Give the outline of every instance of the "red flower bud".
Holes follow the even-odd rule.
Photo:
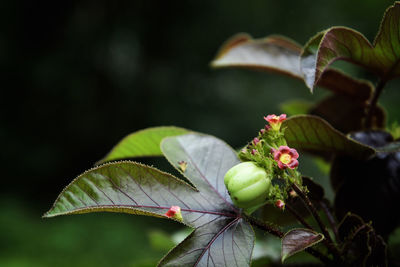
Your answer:
[[[285,206],[285,205],[284,201],[280,200],[278,200],[275,202],[275,206],[281,210],[284,210]]]
[[[260,142],[260,141],[257,137],[253,139],[253,144],[256,145]]]
[[[176,219],[182,221],[183,217],[182,219],[181,208],[178,206],[171,206],[169,210],[165,213],[165,217],[166,215],[167,217]]]

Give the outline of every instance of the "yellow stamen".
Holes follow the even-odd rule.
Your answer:
[[[286,164],[290,163],[292,157],[288,154],[282,154],[279,159],[283,164]]]

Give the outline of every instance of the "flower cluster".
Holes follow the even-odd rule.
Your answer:
[[[240,159],[245,162],[251,162],[266,171],[266,179],[272,180],[271,185],[265,192],[264,198],[259,201],[261,203],[269,203],[282,210],[285,208],[285,201],[289,196],[290,188],[290,184],[295,182],[301,186],[301,176],[297,171],[299,154],[295,149],[288,146],[284,135],[285,129],[282,125],[286,118],[286,114],[277,115],[274,114],[263,117],[268,123],[264,128],[259,131],[258,136],[253,139],[239,154]],[[242,178],[247,181],[248,178]]]

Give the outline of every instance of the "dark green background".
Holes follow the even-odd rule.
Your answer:
[[[188,1],[9,1],[0,1],[0,49],[1,87],[0,110],[1,169],[0,226],[0,266],[139,266],[154,265],[167,248],[151,243],[155,228],[166,233],[183,228],[173,223],[157,219],[114,214],[99,214],[65,217],[46,220],[39,218],[48,210],[60,191],[75,177],[101,158],[124,136],[139,129],[160,125],[175,125],[215,135],[225,140],[234,147],[239,147],[252,138],[263,125],[263,116],[269,113],[281,113],[280,106],[283,102],[294,99],[316,101],[328,93],[320,88],[312,96],[303,83],[276,75],[239,70],[210,70],[209,65],[223,41],[239,32],[246,32],[258,38],[277,33],[287,36],[303,44],[314,34],[331,26],[341,25],[351,27],[361,32],[372,42],[385,9],[394,1],[357,0],[353,1],[269,0],[233,1],[226,0]],[[381,100],[389,112],[389,124],[397,120],[400,115],[397,105],[399,97],[398,82],[390,82]],[[339,65],[360,77],[374,78],[357,68],[343,64]],[[305,174],[316,174],[314,165],[302,168]]]

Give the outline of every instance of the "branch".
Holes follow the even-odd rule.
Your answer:
[[[327,247],[330,252],[338,259],[340,259],[340,254],[338,250],[333,244],[333,242],[328,231],[326,227],[322,221],[316,209],[306,194],[299,187],[296,183],[292,183],[291,186],[302,200],[306,206],[309,211],[313,216],[317,222],[324,236],[325,236],[324,243]]]

